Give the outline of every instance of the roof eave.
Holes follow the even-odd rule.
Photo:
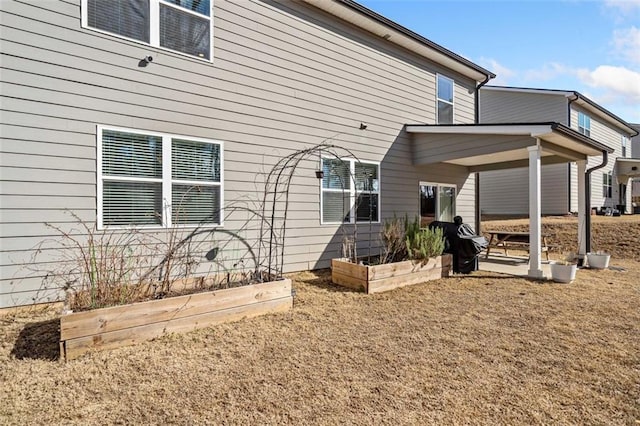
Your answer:
[[[389,42],[407,49],[456,72],[477,82],[482,82],[496,77],[496,75],[480,66],[408,29],[352,0],[301,0],[376,35]]]

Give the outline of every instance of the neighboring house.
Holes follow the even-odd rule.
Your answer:
[[[635,177],[630,180],[631,190],[632,202],[634,209],[634,213],[640,214],[640,177]],[[636,159],[640,159],[640,124],[632,124],[632,126],[639,134],[633,137],[631,144],[632,157]],[[640,170],[640,165],[636,165],[636,170]]]
[[[631,193],[627,189],[627,180],[618,175],[620,160],[632,157],[630,138],[637,133],[629,124],[578,92],[572,91],[493,86],[484,86],[480,91],[480,123],[510,122],[559,122],[614,149],[605,166],[594,171],[591,175],[591,196],[590,203],[592,207],[619,207],[626,213],[631,213]],[[528,213],[527,169],[508,170],[480,173],[480,201],[482,213],[496,215],[519,215]],[[542,214],[559,215],[578,212],[578,174],[576,163],[545,165],[542,170]],[[602,158],[589,158],[587,169],[601,164]]]
[[[539,205],[535,196],[541,163],[583,160],[612,150],[560,123],[477,125],[476,90],[495,76],[490,72],[350,0],[163,1],[62,0],[37,2],[3,1],[1,7],[2,55],[0,79],[2,97],[0,187],[0,308],[60,299],[61,289],[43,285],[60,254],[53,250],[37,250],[43,241],[60,240],[59,231],[77,232],[78,227],[70,213],[100,229],[144,232],[153,235],[200,226],[205,243],[191,253],[202,261],[198,274],[253,269],[262,225],[252,212],[264,195],[266,174],[281,158],[324,142],[336,146],[342,161],[325,154],[301,160],[291,182],[283,263],[285,272],[328,267],[331,257],[340,256],[344,222],[349,233],[357,221],[361,255],[365,246],[377,250],[380,222],[397,214],[449,221],[456,214],[478,227],[475,172],[530,165],[532,240],[539,240]],[[540,250],[533,242],[529,274],[541,277]],[[320,168],[326,173],[319,181],[313,172]],[[73,233],[79,241],[87,236]]]

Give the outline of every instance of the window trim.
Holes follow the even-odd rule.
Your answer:
[[[454,208],[453,217],[457,216],[457,198],[459,194],[458,186],[455,184],[443,182],[419,181],[418,208],[418,215],[420,222],[422,218],[421,210],[420,201],[421,194],[420,189],[423,186],[434,186],[437,188],[436,205],[436,214],[439,214],[440,204],[440,200],[439,195],[440,191],[440,187],[449,187],[455,190],[454,204]],[[438,221],[442,221],[439,217],[434,220]]]
[[[587,114],[580,111],[578,111],[578,132],[590,138],[591,130],[591,117]],[[584,122],[585,126],[581,126],[580,122],[581,117],[584,117]]]
[[[349,157],[344,157],[323,156],[321,159],[321,170],[323,170],[324,160],[340,160],[344,162],[349,162],[350,186],[349,190],[336,189],[330,188],[323,188],[323,179],[319,179],[320,193],[320,225],[338,225],[349,224],[353,225],[370,223],[374,224],[378,224],[382,223],[381,218],[382,205],[381,201],[382,183],[381,169],[379,161],[360,160]],[[357,209],[356,203],[358,191],[356,190],[355,173],[355,163],[376,165],[378,170],[378,187],[377,191],[371,191],[371,194],[378,194],[378,220],[369,222],[369,220],[361,221],[357,221]],[[349,222],[344,221],[340,222],[334,222],[324,221],[324,207],[323,196],[324,192],[330,192],[349,193],[349,201],[350,205],[349,216]],[[367,194],[370,191],[360,191]]]
[[[213,62],[214,46],[214,0],[210,0],[210,16],[205,16],[180,7],[174,4],[161,0],[149,0],[150,17],[149,18],[150,31],[149,38],[149,43],[139,40],[93,27],[89,26],[88,21],[88,0],[81,0],[81,27],[85,29],[93,31],[152,48],[157,49],[200,61],[211,63]],[[159,30],[160,24],[160,4],[174,8],[182,12],[188,13],[201,18],[209,18],[210,40],[209,59],[196,56],[164,47],[160,45],[160,34]],[[157,30],[153,31],[154,25]]]
[[[445,125],[450,124],[454,124],[455,120],[455,80],[443,74],[436,73],[436,88],[435,86],[436,94],[436,103],[435,107],[436,117],[436,124],[441,124]],[[450,103],[448,100],[442,99],[438,97],[438,92],[439,82],[440,78],[447,80],[451,82],[452,90],[452,100]],[[440,101],[441,101],[452,106],[452,118],[451,123],[440,123],[439,118],[439,110],[438,105]]]
[[[224,228],[224,141],[175,134],[145,130],[110,126],[96,125],[97,148],[96,163],[96,177],[97,181],[96,190],[97,216],[96,221],[98,230],[111,229],[160,229],[195,228],[202,226],[209,228]],[[162,217],[160,225],[132,225],[128,226],[104,224],[103,209],[104,200],[103,193],[105,177],[103,173],[103,157],[102,152],[103,140],[102,135],[105,130],[154,136],[162,138],[162,178],[133,178],[124,176],[112,177],[107,176],[108,180],[116,181],[147,182],[162,183]],[[197,181],[193,183],[200,185],[220,187],[220,223],[192,224],[172,224],[172,205],[171,200],[173,183],[187,184],[192,181],[173,179],[171,166],[172,162],[172,139],[178,139],[219,145],[220,154],[220,182]]]
[[[602,177],[602,197],[606,199],[613,198],[613,176],[612,172],[608,171],[610,172],[603,172]]]

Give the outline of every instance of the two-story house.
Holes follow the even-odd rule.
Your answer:
[[[265,222],[259,215],[270,170],[284,158],[320,144],[334,147],[300,159],[287,184],[286,240],[281,261],[285,272],[328,267],[331,258],[340,255],[343,234],[357,225],[359,242],[375,251],[381,221],[396,215],[423,216],[425,220],[451,220],[455,214],[478,226],[476,172],[528,165],[533,239],[529,274],[540,277],[540,164],[565,163],[611,152],[610,148],[571,128],[565,121],[531,124],[477,125],[477,90],[495,76],[490,71],[350,0],[254,1],[208,0],[69,0],[26,2],[6,0],[1,5],[0,135],[0,308],[60,299],[62,288],[45,285],[61,254],[42,241],[60,241],[62,230],[80,242],[87,237],[77,222],[105,231],[148,233],[162,240],[168,231],[196,229],[206,244],[194,246],[191,255],[199,257],[199,275],[255,268]]]
[[[490,123],[510,121],[523,122],[559,122],[614,149],[608,157],[606,164],[591,173],[590,205],[595,208],[609,207],[613,209],[617,207],[623,212],[631,213],[631,191],[627,191],[627,180],[624,176],[624,160],[632,157],[630,139],[638,133],[631,125],[578,92],[570,91],[494,86],[484,86],[480,92],[479,110],[481,123]],[[480,205],[483,213],[496,215],[520,215],[528,213],[527,169],[513,169],[509,170],[484,172],[480,176]],[[561,215],[578,212],[578,166],[573,163],[548,165],[542,168],[542,214]],[[587,169],[601,165],[603,159],[594,157],[588,160]]]

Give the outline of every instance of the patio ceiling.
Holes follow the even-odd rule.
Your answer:
[[[616,176],[619,182],[623,183],[627,183],[630,178],[635,178],[640,177],[640,158],[617,158],[615,165]]]
[[[470,172],[477,172],[522,167],[529,167],[529,156],[527,147],[539,144],[541,148],[541,164],[565,163],[580,160],[586,160],[588,156],[600,156],[603,151],[614,152],[611,148],[593,140],[559,123],[511,123],[507,124],[470,124],[448,125],[406,125],[405,130],[413,136],[413,160],[415,165],[424,165],[438,163],[445,163],[467,167]]]

